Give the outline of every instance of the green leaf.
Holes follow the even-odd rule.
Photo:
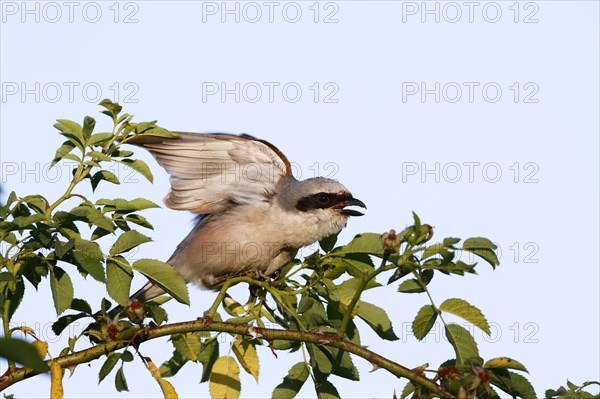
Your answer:
[[[491,369],[490,378],[491,383],[510,395],[524,399],[538,399],[534,389],[531,384],[526,378],[519,374],[505,370],[499,369]]]
[[[144,303],[145,309],[149,317],[151,317],[157,325],[159,325],[166,321],[168,318],[167,312],[158,304],[154,300]]]
[[[125,232],[119,236],[114,244],[110,250],[110,255],[112,256],[126,252],[144,243],[152,241],[150,238],[134,230],[130,230]]]
[[[133,169],[145,177],[148,181],[153,182],[153,176],[149,167],[144,161],[140,160],[122,159],[124,160],[117,161]]]
[[[62,316],[55,322],[52,325],[52,330],[57,337],[71,324],[75,321],[90,315],[83,313],[73,314]]]
[[[50,169],[51,168],[68,154],[75,148],[75,144],[74,144],[70,141],[65,141],[56,151],[54,158],[50,165]]]
[[[127,391],[129,391],[123,369],[122,365],[118,370],[115,377],[115,386],[118,392]]]
[[[142,259],[137,261],[132,265],[133,269],[138,271],[148,278],[151,282],[164,290],[179,302],[189,305],[189,295],[187,285],[181,274],[170,265],[161,261],[149,259]]]
[[[68,308],[72,302],[73,298],[73,286],[70,278],[66,272],[58,266],[55,266],[50,269],[50,284],[55,308],[58,315]]]
[[[201,379],[201,382],[205,382],[209,380],[213,366],[219,356],[219,347],[217,339],[210,339],[204,342],[201,350],[198,356],[198,361],[203,364],[203,371]]]
[[[325,352],[324,348],[318,346],[313,344],[307,344],[306,347],[310,356],[310,364],[313,369],[323,374],[328,375],[332,373],[333,365],[329,357]]]
[[[71,309],[89,314],[93,314],[92,313],[91,307],[87,301],[78,298],[74,298],[70,306],[70,310]]]
[[[341,256],[350,253],[364,253],[379,256],[383,256],[383,245],[381,237],[379,234],[371,233],[364,233],[356,236],[351,242],[344,246],[339,247],[330,253],[330,255]]]
[[[419,340],[423,340],[428,333],[434,325],[438,315],[435,308],[431,305],[424,305],[419,311],[417,315],[412,324],[412,328],[414,336]]]
[[[403,389],[402,393],[401,394],[400,399],[406,399],[410,394],[414,392],[415,388],[415,386],[410,382],[408,382]]]
[[[149,136],[169,138],[177,138],[181,137],[180,135],[163,128],[156,126],[143,126],[144,121],[136,126],[136,131],[141,135],[145,136]]]
[[[460,242],[461,240],[460,238],[448,237],[443,239],[443,245],[446,247],[452,247],[456,244]]]
[[[107,292],[116,302],[123,306],[127,305],[129,301],[129,296],[131,285],[131,281],[133,277],[133,272],[125,259],[121,257],[116,258],[107,258],[106,267],[107,276],[106,281]]]
[[[14,361],[24,366],[33,368],[36,372],[41,373],[49,371],[49,367],[43,360],[34,346],[28,342],[10,337],[0,338],[0,357]]]
[[[469,331],[462,327],[456,324],[448,324],[445,329],[446,336],[453,347],[456,354],[457,364],[465,364],[467,359],[478,357],[479,355],[476,343]]]
[[[235,399],[239,398],[241,387],[240,377],[239,376],[240,370],[238,365],[234,358],[230,356],[222,356],[214,364],[210,377],[209,390],[212,398],[218,398]]]
[[[108,354],[107,358],[103,364],[100,370],[99,375],[99,379],[98,383],[100,383],[113,369],[122,356],[120,355],[122,354],[113,352],[113,353]]]
[[[88,146],[102,146],[108,142],[113,136],[113,134],[111,133],[99,133],[95,134],[92,134],[87,143]]]
[[[114,184],[119,185],[120,183],[118,177],[111,172],[104,170],[100,170],[93,175],[91,179],[92,189],[95,190],[101,180],[107,181]]]
[[[309,371],[307,365],[303,362],[298,362],[289,371],[286,377],[284,377],[283,382],[278,385],[274,390],[272,394],[273,399],[294,399],[306,381],[309,375]]]
[[[147,219],[140,215],[136,214],[126,215],[125,219],[127,222],[134,223],[138,225],[149,229],[153,229],[152,225]]]
[[[232,349],[237,358],[239,362],[247,373],[253,376],[258,384],[259,372],[259,361],[255,346],[247,341],[248,340],[238,338],[233,342]]]
[[[326,237],[319,241],[320,248],[326,253],[330,252],[334,247],[337,241],[338,235],[339,234],[333,234],[327,237]]]
[[[364,321],[383,339],[392,341],[398,339],[392,328],[392,324],[386,312],[382,308],[366,302],[360,301],[358,303],[358,310],[357,315]]]
[[[471,323],[482,330],[489,336],[491,332],[490,331],[489,326],[484,316],[479,309],[471,305],[465,300],[458,298],[452,298],[445,301],[439,306],[439,310],[456,315]]]
[[[325,379],[315,380],[315,388],[319,399],[339,399],[340,397],[338,391],[332,383]]]
[[[107,109],[110,115],[116,118],[119,113],[121,112],[122,108],[118,103],[113,102],[108,99],[104,99],[98,104],[101,106]]]
[[[173,335],[172,340],[174,346],[179,353],[182,357],[182,358],[187,360],[196,361],[197,357],[201,350],[202,346],[199,336],[193,333],[187,333],[185,334],[179,334]]]
[[[499,261],[495,252],[494,252],[497,248],[497,246],[489,240],[485,238],[479,237],[471,238],[464,241],[462,249],[477,255],[486,261],[494,268],[499,265]]]
[[[421,293],[426,291],[422,284],[416,279],[410,279],[404,281],[399,285],[398,290],[399,292],[408,293]],[[421,278],[423,284],[427,285],[433,276],[433,270],[428,269],[423,271],[423,274]]]
[[[97,257],[90,253],[78,250],[74,250],[73,255],[79,266],[80,266],[96,280],[104,283],[105,281],[104,269],[101,262]]]
[[[160,375],[163,377],[170,377],[176,375],[179,370],[183,367],[188,360],[184,359],[178,351],[174,351],[173,356],[162,364],[159,369]]]
[[[133,200],[127,200],[118,198],[120,199],[101,199],[96,202],[96,205],[104,205],[103,212],[109,212],[113,211],[119,214],[126,214],[137,211],[147,209],[156,208],[160,208],[160,206],[153,202],[149,200],[142,198],[137,198]]]
[[[74,208],[69,211],[70,214],[78,219],[80,219],[99,227],[110,232],[115,232],[115,227],[113,221],[105,216],[97,209],[89,204],[85,203]]]
[[[498,368],[502,368],[513,369],[528,372],[525,366],[519,362],[511,358],[505,357],[494,358],[489,360],[484,364],[484,368],[491,368],[489,369]]]
[[[84,145],[84,140],[82,128],[78,123],[69,120],[59,119],[55,125],[53,126],[60,131],[61,131],[61,135],[65,136],[68,139],[76,146],[83,151],[85,146]]]
[[[96,121],[91,117],[87,116],[85,116],[83,124],[82,133],[84,140],[85,144],[88,145],[88,141],[92,133],[95,126]]]

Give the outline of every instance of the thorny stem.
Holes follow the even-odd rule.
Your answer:
[[[443,398],[453,398],[450,394],[433,381],[416,372],[356,344],[332,334],[261,328],[238,324],[214,321],[206,317],[202,319],[151,328],[147,327],[139,331],[134,339],[138,345],[146,341],[173,335],[201,331],[223,332],[250,336],[268,341],[279,340],[285,340],[316,344],[340,349],[358,356],[381,368],[385,369],[398,378],[406,378],[416,385],[432,391],[436,395]],[[112,341],[53,359],[63,368],[66,368],[89,362],[107,354],[131,345],[131,341]],[[0,379],[0,392],[15,383],[39,374],[31,368],[20,368],[18,369],[9,369]]]

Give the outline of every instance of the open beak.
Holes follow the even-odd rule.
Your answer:
[[[367,208],[365,204],[361,201],[355,198],[352,198],[344,202],[341,204],[340,210],[341,214],[349,216],[363,216],[364,214],[354,209],[348,209],[345,207],[352,206],[356,206],[361,207],[365,209]]]

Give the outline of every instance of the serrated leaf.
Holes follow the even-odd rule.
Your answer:
[[[330,255],[341,256],[351,253],[364,253],[378,256],[382,256],[383,252],[383,243],[379,234],[371,233],[364,233],[356,236],[351,242],[344,246],[338,248],[334,251],[330,253]]]
[[[403,292],[406,294],[418,294],[426,291],[423,285],[416,279],[415,278],[408,280],[404,280],[398,287],[398,292]],[[430,269],[426,269],[421,272],[421,280],[425,286],[430,283],[434,275],[434,271]]]
[[[58,316],[59,315],[70,306],[73,299],[73,286],[70,278],[66,272],[58,266],[55,266],[50,269],[50,284],[55,308]]]
[[[323,348],[313,344],[307,344],[306,347],[310,356],[310,366],[314,369],[323,374],[328,375],[332,373],[333,366],[329,357],[325,353]]]
[[[330,252],[334,247],[336,243],[338,238],[338,234],[333,234],[320,240],[319,243],[320,248],[326,253]]]
[[[112,256],[126,252],[144,243],[152,241],[150,238],[134,230],[130,230],[123,233],[118,237],[116,241],[113,245],[110,250],[110,255]]]
[[[527,368],[519,362],[511,358],[505,357],[494,358],[489,360],[484,364],[484,368],[491,368],[489,369],[498,368],[505,368],[518,370],[528,372]]]
[[[375,305],[363,301],[359,301],[357,315],[364,321],[383,339],[392,341],[398,339],[392,328],[392,324],[386,312],[381,308]]]
[[[457,364],[464,364],[467,359],[472,358],[480,356],[479,355],[476,343],[469,331],[462,327],[456,324],[448,324],[445,328],[446,336],[453,347],[456,354]]]
[[[304,362],[300,362],[291,367],[287,375],[279,385],[274,390],[272,394],[272,399],[294,399],[306,381],[309,375],[309,371],[307,366]]]
[[[216,399],[235,399],[239,398],[241,389],[241,384],[239,375],[240,371],[238,364],[232,356],[222,356],[214,364],[210,378],[209,387],[211,398]]]
[[[82,128],[78,123],[69,120],[59,119],[55,125],[54,123],[55,128],[61,131],[61,134],[71,141],[75,145],[82,150],[84,149],[84,140]]]
[[[153,283],[163,289],[175,299],[180,302],[189,305],[189,295],[187,285],[181,274],[170,265],[161,261],[150,259],[142,259],[137,261],[132,265],[133,269],[139,271]]]
[[[170,359],[166,361],[160,366],[159,371],[162,377],[170,377],[176,375],[177,373],[183,366],[187,361],[176,351],[174,351],[173,355]]]
[[[401,394],[400,399],[406,399],[410,394],[414,392],[415,388],[413,384],[410,382],[408,382],[403,389],[403,390]]]
[[[66,328],[75,321],[88,316],[84,313],[80,313],[78,314],[73,314],[62,316],[55,322],[52,325],[52,330],[55,335],[59,336],[64,330]]]
[[[117,185],[121,184],[117,176],[111,172],[104,170],[102,170],[97,172],[93,175],[91,179],[92,189],[95,190],[101,180],[103,180]]]
[[[134,223],[138,225],[149,229],[153,229],[153,226],[147,219],[140,215],[136,214],[126,215],[125,219],[127,222]]]
[[[233,342],[232,349],[238,360],[246,372],[253,376],[258,384],[259,370],[259,362],[258,357],[255,346],[250,343],[246,340],[238,338]]]
[[[100,260],[88,252],[74,250],[73,255],[79,266],[80,266],[96,280],[100,282],[104,283],[105,281],[104,269]]]
[[[65,141],[56,151],[55,155],[52,162],[51,161],[50,168],[51,168],[58,162],[65,157],[75,148],[75,144],[74,144],[70,141]]]
[[[529,381],[522,375],[509,371],[498,369],[491,369],[490,378],[490,382],[497,387],[510,395],[524,399],[538,399],[534,389]]]
[[[88,302],[84,300],[78,298],[74,298],[70,306],[70,310],[71,309],[89,314],[93,313],[92,312],[91,308]]]
[[[204,343],[200,352],[198,356],[198,361],[203,364],[203,371],[202,373],[201,382],[204,382],[208,381],[214,364],[218,358],[219,352],[219,347],[217,339],[209,339]]]
[[[130,267],[127,267],[126,260],[122,258],[108,258],[106,264],[106,273],[107,271],[106,285],[108,294],[118,303],[123,306],[127,305],[129,301],[129,296],[131,285],[131,281],[133,277],[133,273]]]
[[[102,382],[108,375],[113,369],[122,356],[120,355],[122,354],[113,352],[113,353],[108,354],[107,358],[101,367],[99,374],[99,379],[98,383]]]
[[[160,373],[158,369],[154,364],[150,358],[146,357],[144,358],[146,366],[150,372],[153,377],[158,383],[165,399],[178,399],[178,396],[173,386],[167,381],[162,378]]]
[[[104,99],[98,104],[101,106],[107,109],[110,115],[114,117],[115,117],[121,112],[122,108],[118,103],[113,102],[108,99]]]
[[[435,308],[431,305],[424,305],[419,311],[412,324],[412,328],[414,336],[419,340],[423,340],[427,334],[428,334],[435,323],[438,315]]]
[[[145,177],[148,181],[153,182],[153,176],[149,167],[144,161],[140,160],[123,159],[123,160],[117,161],[133,169]]]
[[[495,252],[494,252],[497,248],[497,246],[489,240],[485,238],[479,237],[471,238],[464,241],[462,248],[464,250],[472,253],[480,257],[486,261],[494,268],[499,265],[499,261]]]
[[[123,369],[122,365],[118,370],[115,376],[115,387],[118,392],[127,391],[129,391]]]
[[[113,137],[113,133],[98,133],[91,135],[91,136],[88,141],[87,145],[90,146],[103,146],[107,142]]]
[[[141,123],[136,126],[136,131],[141,132],[138,134],[145,136],[149,136],[169,138],[178,138],[182,136],[178,134],[157,126],[154,126],[146,128],[144,126],[140,126],[144,123]]]
[[[452,298],[445,301],[439,306],[439,310],[456,315],[471,323],[482,330],[489,336],[491,332],[490,331],[489,326],[484,316],[479,309],[471,305],[465,300],[458,298]]]
[[[172,337],[173,344],[176,349],[184,359],[193,361],[197,361],[197,355],[199,354],[202,347],[200,340],[197,334],[191,333],[184,334],[177,334]]]
[[[315,381],[315,388],[319,399],[339,399],[340,397],[338,391],[332,383],[325,379]]]
[[[88,140],[89,139],[92,133],[95,126],[96,121],[91,117],[89,116],[85,116],[83,124],[82,132],[84,140],[87,146]]]
[[[14,361],[27,367],[33,368],[36,372],[41,373],[47,372],[49,369],[47,364],[43,361],[35,347],[31,344],[25,341],[8,337],[0,338],[0,357],[3,358]]]

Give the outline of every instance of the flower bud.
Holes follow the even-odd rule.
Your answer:
[[[130,321],[134,323],[141,323],[144,319],[145,313],[143,305],[140,301],[136,300],[131,300],[126,309],[127,315]]]
[[[401,242],[396,234],[395,230],[391,229],[388,233],[384,233],[382,236],[384,251],[389,254],[394,253],[398,253]]]

